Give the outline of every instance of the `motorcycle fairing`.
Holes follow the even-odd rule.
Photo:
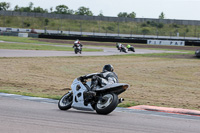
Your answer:
[[[112,83],[114,84],[109,84],[101,88],[98,87],[95,91],[97,92],[100,91],[110,91],[114,93],[119,94],[123,92],[127,89],[128,89],[129,85],[124,83]]]
[[[108,84],[105,86],[101,88],[100,86],[97,86],[95,91],[97,92],[100,91],[106,91],[104,90],[108,91],[112,91],[114,93],[119,94],[123,92],[129,88],[129,85],[124,83],[114,83],[112,84]],[[88,81],[86,84],[89,86],[91,86],[91,81]],[[94,73],[90,75],[94,75],[97,73]]]
[[[88,90],[86,88],[80,81],[79,82],[76,78],[71,86],[73,93],[73,100],[72,107],[76,109],[89,111],[93,111],[94,110],[91,105],[91,104],[86,105],[88,106],[84,105],[84,100],[83,93]]]

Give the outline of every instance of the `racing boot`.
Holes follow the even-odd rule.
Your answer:
[[[85,92],[85,95],[90,96],[88,97],[92,97],[91,98],[96,96],[96,92],[93,90],[96,90],[96,84],[92,84],[91,87],[91,89],[89,91]]]
[[[86,97],[87,96],[92,97],[96,96],[96,92],[94,91],[88,91],[84,93]]]

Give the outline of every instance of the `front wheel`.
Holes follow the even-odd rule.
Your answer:
[[[105,115],[110,113],[117,107],[118,103],[118,96],[116,94],[112,93],[110,93],[103,95],[104,96],[100,99],[99,99],[95,107],[97,113],[99,114],[103,114]]]
[[[62,97],[59,101],[58,104],[59,109],[62,110],[66,110],[70,109],[72,104],[73,98],[73,93],[71,92],[69,92],[64,95]]]
[[[74,53],[77,54],[76,48],[75,50],[74,48]]]

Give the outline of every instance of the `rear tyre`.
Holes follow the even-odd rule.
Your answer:
[[[101,100],[100,98],[95,106],[95,109],[98,114],[103,114],[105,115],[110,113],[117,107],[118,103],[118,96],[116,94],[112,93],[110,93],[103,95],[102,99]]]
[[[58,104],[58,106],[60,110],[67,110],[71,108],[72,102],[73,100],[73,96],[72,92],[69,92],[64,95],[62,97],[59,101]]]
[[[131,48],[132,51],[135,52],[134,48]]]

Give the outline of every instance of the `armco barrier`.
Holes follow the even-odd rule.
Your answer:
[[[18,33],[20,32],[0,32],[0,35],[5,36],[18,36]],[[28,33],[28,37],[37,38],[38,38],[39,34],[32,33]]]
[[[118,37],[114,37],[98,36],[89,36],[73,35],[66,36],[58,35],[49,35],[41,34],[37,37],[42,38],[57,39],[63,39],[74,40],[78,39],[88,41],[92,41],[107,42],[119,42],[134,43],[132,42],[137,43],[147,43],[147,41],[143,39],[133,39]]]
[[[42,38],[57,39],[63,39],[74,40],[78,39],[87,41],[91,41],[108,42],[113,42],[117,43],[115,42],[130,43],[140,43],[147,44],[147,40],[151,39],[153,38],[145,38],[141,37],[135,38],[117,37],[101,36],[90,36],[74,35],[58,35],[54,34],[48,35],[44,34],[40,34],[38,37],[38,38]],[[181,41],[185,41],[185,45],[189,46],[193,45],[191,46],[200,46],[200,41],[188,40],[183,40]],[[170,40],[174,40],[176,39],[172,39]],[[167,39],[162,39],[165,40]]]

